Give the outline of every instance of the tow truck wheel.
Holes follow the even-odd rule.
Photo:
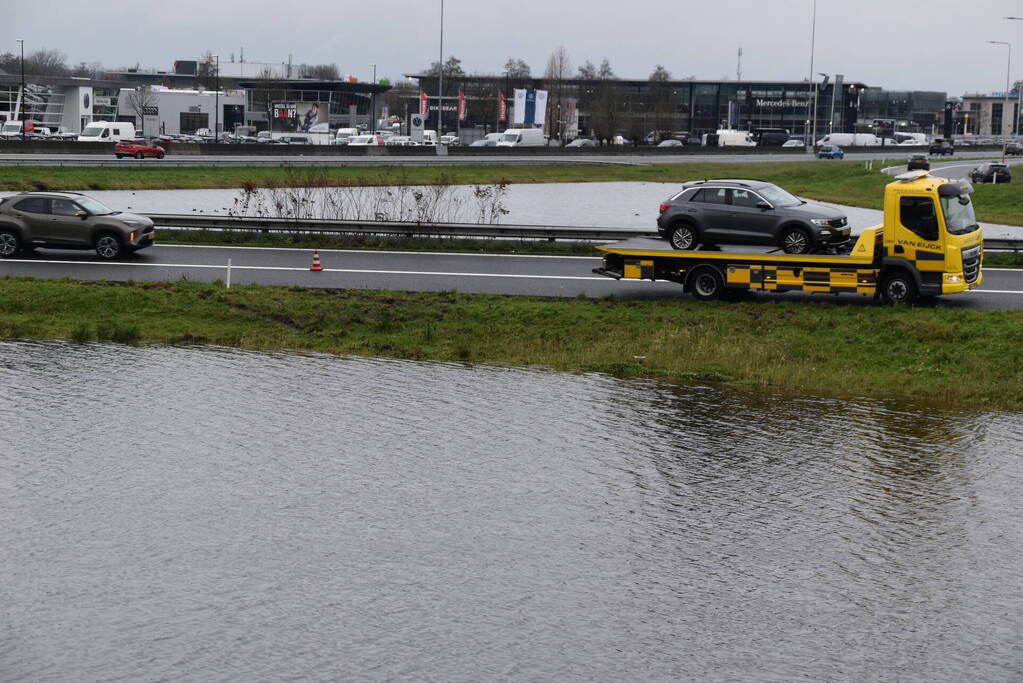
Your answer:
[[[811,243],[809,238],[804,230],[797,228],[785,229],[781,239],[781,246],[784,252],[788,254],[805,254],[810,251]]]
[[[886,304],[910,304],[917,300],[918,294],[916,285],[914,280],[911,276],[904,272],[895,272],[883,277],[881,288],[881,295]]]
[[[725,288],[723,280],[720,272],[712,266],[699,266],[690,275],[687,282],[694,298],[701,300],[710,300],[723,298]]]
[[[688,224],[682,223],[673,227],[669,236],[670,243],[673,248],[679,250],[693,250],[696,246],[697,240],[695,230]]]

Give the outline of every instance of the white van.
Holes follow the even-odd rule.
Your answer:
[[[136,131],[133,123],[102,121],[95,121],[88,124],[77,139],[78,141],[95,142],[118,142],[123,140],[136,138]]]
[[[522,128],[518,129],[508,129],[504,132],[503,137],[496,145],[500,147],[529,146],[545,146],[546,142],[543,134],[543,130],[539,128]]]
[[[348,144],[351,138],[359,135],[359,132],[357,128],[338,128],[336,131],[333,144],[338,145],[344,145]]]
[[[755,147],[756,143],[751,133],[747,131],[720,129],[717,132],[718,146],[723,147],[728,146]]]
[[[881,139],[874,134],[866,133],[830,133],[817,141],[817,146],[824,145],[836,145],[841,147],[856,146],[876,146],[881,144]]]
[[[33,124],[30,130],[25,131],[26,135],[48,136],[52,133],[48,127],[41,127],[38,123],[30,121],[11,120],[3,123],[2,128],[0,128],[0,137],[9,138],[21,137],[23,131],[23,127],[28,128],[30,126],[24,126],[25,122]]]

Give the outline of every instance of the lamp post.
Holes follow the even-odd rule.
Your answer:
[[[375,88],[371,93],[371,133],[375,135],[376,133],[376,93]],[[373,72],[373,84],[376,85],[376,64],[371,64]]]
[[[24,142],[26,138],[24,117],[25,103],[25,82],[24,59],[24,39],[16,39],[20,46],[21,59],[20,60],[21,82],[21,91],[20,112],[22,141]]]
[[[1011,44],[1004,41],[989,41],[987,43],[1005,45],[1008,49],[1008,58],[1006,78],[1006,86],[1004,96],[1004,100],[1002,116],[1000,121],[1002,130],[999,131],[999,135],[1004,135],[1005,121],[1008,116],[1011,119],[1008,107],[1009,90],[1011,66]],[[1003,146],[1002,163],[1005,163],[1005,155],[1007,144],[1007,137],[1003,137]]]
[[[440,142],[439,138],[443,133],[442,119],[443,105],[443,69],[444,65],[443,58],[443,37],[444,15],[444,0],[440,0],[440,43],[438,67],[438,119],[437,124],[438,146]]]
[[[1021,110],[1023,110],[1023,83],[1021,83],[1021,87],[1017,88],[1018,91],[1017,96],[1017,107],[1016,118],[1015,135],[1021,135],[1020,124],[1020,118]],[[1023,17],[1016,17],[1010,16],[1008,17],[1003,17],[1007,20],[1014,20],[1023,21]]]
[[[812,0],[811,42],[809,80],[813,85],[813,96],[812,100],[813,112],[813,129],[812,134],[810,129],[811,107],[811,99],[808,91],[807,106],[807,124],[805,133],[809,135],[809,139],[807,142],[807,149],[812,150],[815,143],[816,127],[816,110],[817,88],[816,82],[813,79],[814,74],[813,69],[815,42],[816,4],[816,0]]]
[[[214,138],[215,142],[219,142],[219,55],[213,55],[216,61],[215,66],[215,113]]]

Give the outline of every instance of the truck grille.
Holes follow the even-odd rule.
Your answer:
[[[961,255],[962,257],[964,278],[967,283],[972,283],[977,280],[980,270],[980,246],[976,245],[967,249],[963,249]]]

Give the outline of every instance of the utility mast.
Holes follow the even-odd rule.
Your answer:
[[[740,43],[738,50],[738,58],[736,74],[737,74],[737,81],[741,81],[742,73],[742,57],[743,51]]]

